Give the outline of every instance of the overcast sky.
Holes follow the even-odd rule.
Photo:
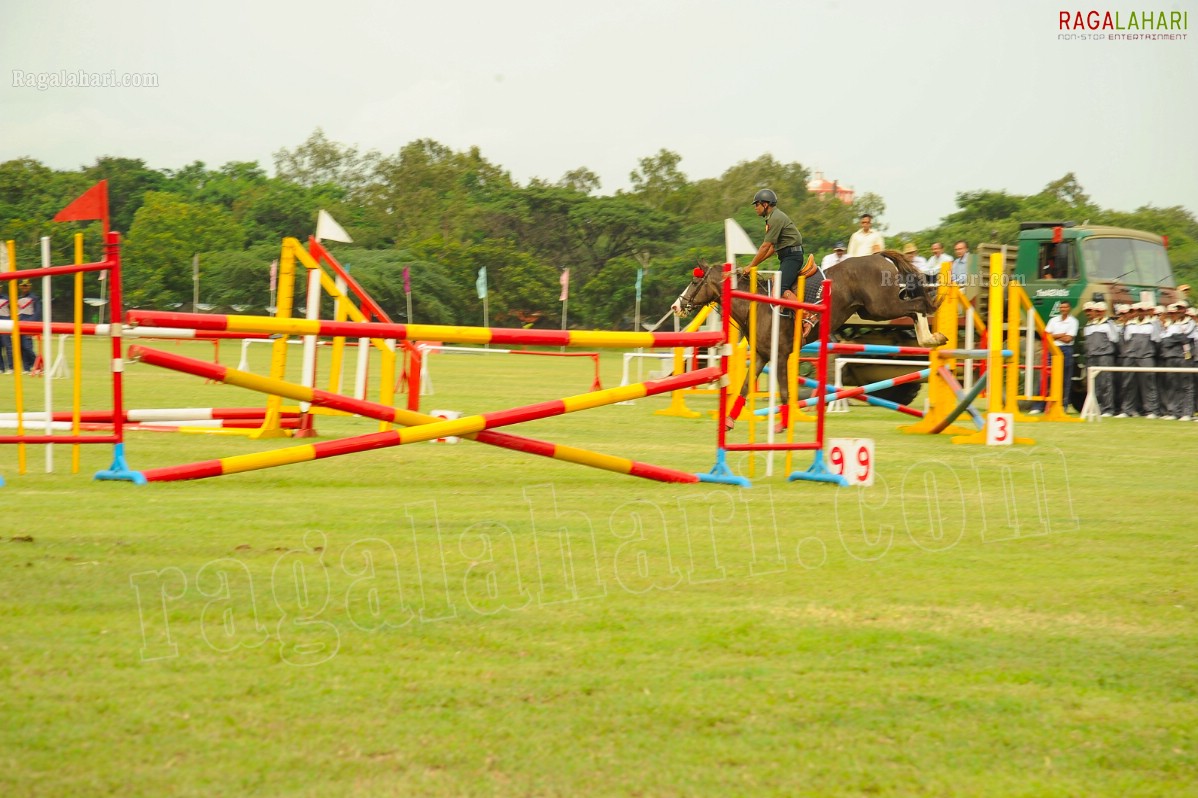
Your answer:
[[[880,193],[888,209],[879,222],[890,232],[927,228],[955,209],[955,193],[981,188],[1031,194],[1071,170],[1098,204],[1127,211],[1145,204],[1198,206],[1198,1],[1131,3],[1137,10],[1188,11],[1185,41],[1058,41],[1058,13],[1063,9],[1127,10],[1129,4],[1099,0],[1008,0],[988,3],[789,0],[659,2],[655,0],[444,2],[171,2],[6,0],[0,20],[0,161],[27,155],[56,168],[75,169],[107,154],[142,158],[153,168],[256,160],[273,173],[272,152],[301,143],[319,126],[335,141],[392,154],[410,140],[429,137],[460,151],[473,145],[523,183],[533,176],[553,180],[582,165],[600,175],[603,194],[624,188],[639,159],[665,148],[682,155],[681,168],[691,180],[717,176],[733,164],[768,153],[784,162],[796,161],[858,191]],[[12,86],[11,73],[62,70],[156,73],[158,88],[31,89]]]

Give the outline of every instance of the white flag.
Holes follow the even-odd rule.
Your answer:
[[[754,245],[744,229],[734,220],[730,218],[725,218],[725,227],[726,262],[735,263],[735,255],[740,254],[752,255],[757,253],[758,247]]]
[[[320,209],[318,215],[315,237],[317,241],[328,240],[346,243],[352,243],[352,239],[349,235],[331,216],[327,211]]]

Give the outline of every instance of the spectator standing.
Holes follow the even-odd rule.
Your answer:
[[[969,269],[969,251],[967,242],[963,240],[959,240],[954,245],[954,252],[955,258],[952,262],[951,273],[954,284],[964,287],[968,279]]]
[[[1132,308],[1132,317],[1124,327],[1124,331],[1121,364],[1132,367],[1151,368],[1156,366],[1157,326],[1154,316],[1155,305],[1147,303],[1136,303]],[[1157,374],[1150,372],[1130,373],[1122,401],[1122,411],[1118,417],[1142,415],[1150,419],[1157,418],[1160,412],[1159,397],[1157,390]]]
[[[1085,305],[1087,323],[1083,331],[1086,352],[1087,366],[1115,366],[1118,354],[1118,343],[1121,333],[1120,328],[1108,314],[1106,302],[1090,302]],[[1110,372],[1101,372],[1094,379],[1095,398],[1101,415],[1105,417],[1112,417],[1117,410],[1117,406],[1114,385],[1114,374]]]
[[[1192,354],[1190,343],[1193,321],[1186,316],[1184,304],[1175,303],[1167,309],[1160,335],[1159,354],[1161,365],[1166,368],[1184,369],[1189,367]],[[1165,419],[1191,420],[1194,412],[1194,396],[1193,375],[1186,373],[1163,373],[1161,383],[1161,406]]]
[[[1186,307],[1185,314],[1190,323],[1189,344],[1187,363],[1189,368],[1194,369],[1198,366],[1198,308],[1192,307]],[[1195,398],[1194,420],[1198,420],[1198,370],[1195,370],[1192,377],[1191,389]]]
[[[848,245],[847,257],[860,257],[883,251],[885,247],[884,239],[880,232],[872,229],[872,214],[865,213],[860,216],[860,228],[851,235]]]
[[[12,337],[10,332],[0,332],[0,374],[11,374],[13,369]],[[4,296],[0,296],[0,321],[11,321],[10,304],[7,294],[9,290],[7,283],[0,284],[0,291],[4,292]]]
[[[931,257],[925,261],[924,272],[934,280],[939,277],[943,264],[947,263],[951,264],[953,259],[945,253],[942,244],[938,242],[931,243]]]
[[[1045,331],[1057,345],[1062,355],[1062,384],[1061,407],[1067,413],[1070,407],[1073,367],[1073,345],[1078,332],[1079,323],[1077,319],[1071,315],[1071,304],[1065,299],[1058,304],[1058,314],[1045,324]],[[1039,402],[1036,408],[1042,411],[1044,408],[1044,402]]]
[[[32,332],[33,324],[42,320],[42,313],[40,297],[32,293],[32,281],[23,278],[18,284],[19,294],[17,305],[19,319],[23,329],[29,324],[28,330]],[[31,374],[36,364],[37,356],[33,342],[33,335],[23,334],[20,337],[20,351],[22,363],[22,368],[25,374]]]
[[[846,258],[846,248],[844,242],[837,242],[832,253],[830,253],[823,258],[821,262],[821,269],[825,272],[832,267],[838,264]]]
[[[909,243],[903,248],[903,253],[907,258],[909,262],[923,273],[927,274],[927,260],[918,254],[918,247],[913,243]]]

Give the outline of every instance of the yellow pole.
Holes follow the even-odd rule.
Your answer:
[[[289,237],[283,240],[279,261],[277,304],[275,318],[279,320],[290,319],[292,313],[294,292],[296,251],[301,247],[296,239]],[[289,436],[289,431],[282,428],[281,423],[282,396],[270,395],[267,400],[266,411],[262,426],[251,434],[252,439],[282,437]],[[281,380],[285,378],[287,356],[288,334],[280,329],[281,333],[272,345],[270,375],[274,379]]]
[[[10,315],[12,323],[12,346],[14,381],[14,399],[17,416],[16,435],[24,435],[23,416],[24,412],[22,374],[23,365],[21,361],[20,344],[18,333],[19,327],[19,316],[17,284],[15,280],[8,281]],[[5,244],[8,256],[9,272],[16,271],[16,261],[15,240],[8,240]],[[17,447],[18,455],[18,473],[22,475],[26,473],[26,451],[24,443],[19,443]]]
[[[1004,256],[1000,253],[993,253],[990,257],[988,296],[988,328],[991,333],[988,337],[987,375],[988,381],[986,424],[988,426],[990,414],[1003,412],[1004,406],[1000,390],[1004,384],[1003,373],[1005,362],[1002,351],[1003,344],[1000,332],[1004,314],[1002,285],[1004,281]],[[988,441],[987,429],[985,425],[981,430],[951,439],[954,444],[977,444],[986,445]],[[1024,445],[1034,444],[1034,440],[1024,437],[1013,437],[1013,443]]]

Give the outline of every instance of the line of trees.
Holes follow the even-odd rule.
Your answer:
[[[165,308],[192,302],[192,258],[199,254],[203,304],[264,308],[270,302],[268,272],[283,236],[307,238],[319,208],[327,209],[354,237],[354,245],[333,244],[337,256],[395,320],[406,320],[402,270],[410,268],[415,322],[476,325],[482,318],[474,277],[486,265],[493,324],[560,326],[559,269],[571,268],[570,322],[580,327],[631,328],[638,263],[649,263],[643,282],[643,306],[653,319],[669,305],[696,262],[723,259],[723,218],[734,218],[757,239],[762,231],[748,201],[759,187],[772,187],[803,233],[808,251],[820,256],[850,235],[863,211],[884,219],[884,199],[868,192],[849,204],[807,195],[808,170],[799,163],[781,163],[769,155],[735,164],[717,178],[691,180],[682,172],[680,156],[666,149],[640,160],[630,175],[631,190],[604,196],[598,176],[581,166],[553,182],[535,179],[522,186],[474,147],[461,153],[428,138],[410,142],[392,156],[333,142],[319,129],[298,146],[275,152],[273,177],[256,162],[230,162],[215,170],[198,161],[177,169],[151,169],[140,159],[105,157],[80,170],[54,170],[28,157],[0,163],[0,239],[15,239],[21,266],[37,263],[39,236],[51,235],[56,264],[70,261],[72,233],[84,228],[89,242],[99,243],[99,225],[52,224],[52,215],[100,179],[108,179],[112,228],[125,233],[124,290],[129,306]],[[885,233],[893,246],[912,242],[925,252],[932,241],[1014,242],[1020,220],[1067,219],[1143,229],[1170,236],[1172,262],[1182,282],[1198,280],[1198,222],[1188,209],[1145,207],[1127,213],[1097,207],[1071,172],[1028,197],[984,189],[959,193],[958,209],[927,230]]]

